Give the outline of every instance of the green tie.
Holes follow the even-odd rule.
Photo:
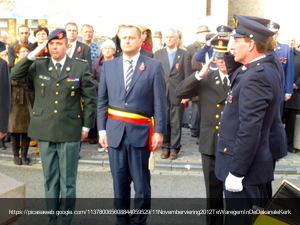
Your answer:
[[[62,65],[59,63],[56,63],[57,70],[57,74],[59,78],[61,73],[61,69]]]

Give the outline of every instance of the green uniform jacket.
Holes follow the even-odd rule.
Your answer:
[[[89,71],[88,64],[84,61],[77,59],[72,59],[67,56],[64,66],[61,70],[61,74],[59,78],[55,67],[50,57],[42,57],[32,61],[25,57],[18,63],[14,67],[11,74],[11,79],[23,83],[33,83],[35,91],[35,99],[33,109],[33,114],[31,118],[28,132],[28,136],[40,140],[52,142],[69,142],[80,141],[82,128],[83,127],[93,128],[96,110],[96,94],[94,85],[91,79],[91,75]]]

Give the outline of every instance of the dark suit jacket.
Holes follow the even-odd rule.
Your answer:
[[[11,101],[10,81],[9,74],[8,65],[6,61],[1,58],[0,59],[0,108],[1,106],[0,113],[0,132],[7,132],[9,116]]]
[[[141,54],[151,58],[153,58],[154,54],[152,52],[142,48],[141,47],[140,52]]]
[[[176,105],[180,105],[180,103],[181,99],[177,98],[175,94],[175,90],[179,83],[190,75],[192,74],[191,63],[191,58],[190,54],[186,51],[178,48],[174,60],[172,67],[170,68],[168,57],[168,54],[166,48],[165,48],[155,52],[154,57],[154,58],[159,60],[162,62],[164,71],[166,84],[167,88],[167,96],[170,101],[170,103]]]
[[[90,71],[92,71],[91,57],[91,53],[90,48],[89,46],[81,42],[77,41],[76,44],[75,50],[71,58],[78,58],[82,59],[87,60]]]
[[[87,63],[81,60],[72,59],[67,56],[64,66],[61,71],[60,77],[58,79],[56,70],[50,57],[42,57],[38,58],[34,61],[28,60],[26,56],[20,62],[16,64],[12,70],[11,76],[12,80],[25,83],[33,83],[35,90],[35,100],[33,108],[33,114],[31,118],[28,132],[28,136],[32,137],[38,140],[57,142],[65,142],[80,141],[82,128],[83,127],[93,128],[96,109],[96,94]]]
[[[217,71],[212,71],[205,77],[199,81],[195,78],[195,74],[193,74],[180,83],[176,89],[176,96],[182,99],[186,98],[190,98],[198,95],[200,96],[201,112],[200,134],[199,145],[199,151],[204,154],[209,155],[215,155],[217,140],[218,129],[221,116],[221,112],[223,111],[229,87],[225,90],[224,90],[218,69]]]
[[[290,99],[291,100],[286,101],[284,107],[287,108],[293,109],[300,110],[300,89],[295,89],[294,88],[293,94]],[[294,83],[300,88],[300,51],[294,50],[294,58],[295,62],[294,67],[295,72],[294,77]]]
[[[270,135],[270,128],[278,112],[280,105],[281,91],[283,87],[282,75],[277,68],[274,55],[267,55],[266,57],[251,63],[249,65],[240,67],[232,76],[231,91],[228,96],[227,101],[221,121],[216,157],[216,163],[215,172],[219,180],[224,181],[230,172],[238,176],[244,176],[243,184],[248,185],[253,185],[262,184],[273,180],[273,157],[271,152],[269,143]]]
[[[166,98],[165,94],[166,90],[161,62],[142,55],[140,55],[133,76],[129,90],[126,93],[125,89],[123,69],[123,56],[110,60],[104,62],[99,86],[98,99],[98,116],[97,118],[99,130],[106,130],[108,139],[108,145],[114,148],[118,147],[125,131],[131,144],[135,147],[143,147],[147,146],[149,128],[149,124],[140,124],[121,121],[113,119],[107,117],[107,110],[108,104],[119,107],[134,109],[144,112],[146,115],[155,117],[155,132],[166,134]],[[146,68],[143,71],[139,68],[143,62]]]

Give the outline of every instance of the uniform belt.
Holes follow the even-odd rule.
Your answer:
[[[121,107],[117,110],[118,109],[113,109],[109,107],[108,110],[108,117],[109,117],[113,119],[127,122],[143,124],[149,124],[149,131],[148,144],[150,151],[153,151],[152,146],[152,137],[154,133],[154,119],[153,117],[149,117],[151,118],[138,114],[139,113],[125,112],[128,110],[124,108],[124,112]]]

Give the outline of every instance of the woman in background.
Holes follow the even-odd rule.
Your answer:
[[[93,74],[92,79],[95,85],[96,91],[98,94],[98,86],[100,81],[101,71],[102,66],[105,61],[113,59],[116,52],[116,46],[113,40],[105,40],[101,45],[101,50],[102,56],[94,61],[92,65],[92,72]],[[101,147],[99,143],[98,144],[98,152],[104,152],[104,148]],[[93,129],[97,129],[97,122],[95,122],[95,128]],[[98,138],[98,134],[97,132],[97,136]]]
[[[30,118],[32,112],[32,108],[34,99],[34,90],[32,84],[18,83],[14,81],[11,81],[12,98],[11,99],[11,108],[8,127],[8,131],[11,135],[12,150],[14,155],[14,163],[17,165],[29,165],[29,161],[27,157],[29,147],[30,139],[27,135]],[[16,44],[14,47],[14,52],[17,57],[14,62],[14,64],[18,63],[22,58],[26,57],[29,52],[29,48],[27,44],[23,43],[21,44]],[[21,150],[21,159],[20,156],[20,148]]]

